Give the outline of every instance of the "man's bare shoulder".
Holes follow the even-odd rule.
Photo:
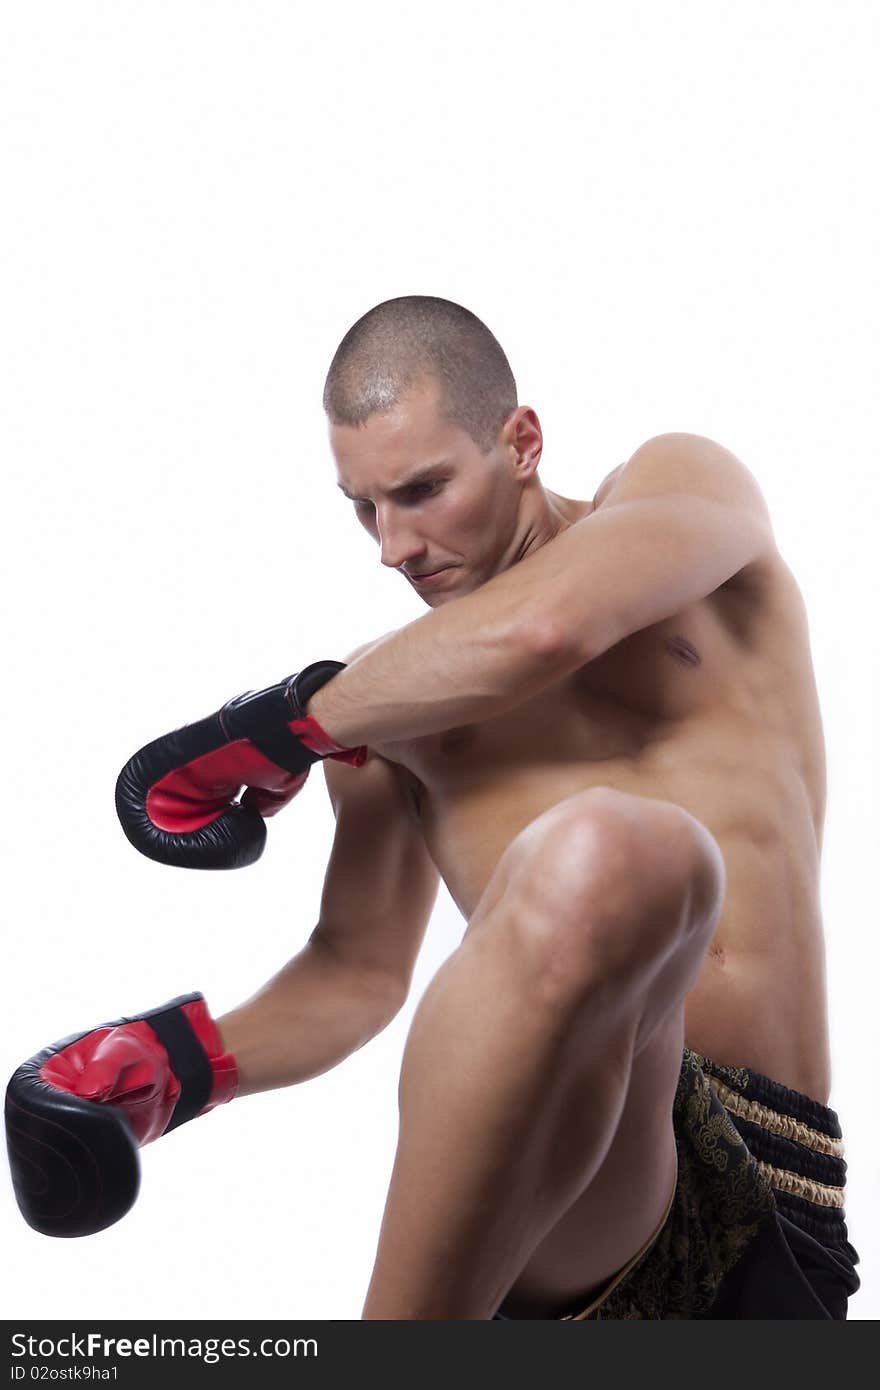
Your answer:
[[[593,501],[593,510],[597,510],[613,487],[617,479],[626,465],[625,462],[620,464],[614,469],[604,478],[596,492]]]
[[[569,523],[574,524],[598,509],[611,490],[624,467],[626,463],[621,463],[604,478],[591,501],[570,498],[547,489],[547,495]]]

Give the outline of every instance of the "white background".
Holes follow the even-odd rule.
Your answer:
[[[271,831],[259,865],[228,875],[160,868],[132,851],[117,824],[112,795],[118,768],[140,744],[319,657],[335,656],[426,611],[400,576],[380,570],[377,552],[337,491],[320,400],[324,376],[340,336],[371,305],[401,293],[432,293],[468,305],[498,336],[545,431],[545,485],[583,499],[648,436],[671,429],[710,434],[746,460],[767,496],[779,544],[806,597],[828,745],[829,802],[823,882],[837,1108],[848,1144],[848,1227],[863,1259],[852,1318],[877,1317],[878,1210],[876,809],[877,265],[877,7],[869,3],[488,3],[331,5],[84,0],[4,6],[0,47],[2,142],[3,565],[6,791],[2,806],[4,949],[1,1071],[63,1035],[201,988],[216,1016],[242,1000],[301,946],[314,925],[333,821],[320,773]],[[19,1218],[5,1170],[0,1191],[5,1317],[360,1317],[396,1140],[396,1074],[412,1008],[463,926],[442,889],[409,1004],[387,1031],[342,1066],[305,1086],[238,1101],[146,1149],[141,1199],[126,1220],[90,1240],[54,1241],[32,1233]]]

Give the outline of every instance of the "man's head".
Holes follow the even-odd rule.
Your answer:
[[[487,327],[466,308],[431,296],[405,296],[376,305],[347,332],[335,354],[326,379],[323,400],[340,487],[354,502],[360,521],[381,545],[381,562],[404,573],[425,602],[434,607],[476,588],[519,558],[530,519],[529,501],[540,487],[535,474],[542,447],[541,427],[533,410],[517,405],[516,385],[505,354]],[[418,584],[416,578],[442,569],[437,579]]]

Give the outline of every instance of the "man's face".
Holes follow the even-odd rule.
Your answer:
[[[361,427],[330,424],[330,443],[337,465],[339,486],[351,500],[361,523],[381,546],[381,563],[399,571],[432,609],[477,588],[510,562],[508,553],[515,530],[521,490],[512,465],[514,450],[504,444],[502,431],[489,454],[483,454],[464,429],[444,421],[438,409],[438,387],[430,381],[412,390],[389,413],[372,415]]]

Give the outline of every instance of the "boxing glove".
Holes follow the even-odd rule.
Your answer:
[[[367,757],[367,747],[346,748],[335,742],[305,710],[308,700],[346,664],[321,660],[271,687],[232,698],[217,712],[193,724],[186,725],[143,747],[127,762],[118,776],[115,793],[117,813],[128,840],[146,856],[164,864],[202,869],[235,868],[253,863],[262,853],[266,838],[265,818],[277,813],[302,788],[312,764],[328,756],[360,767]],[[240,801],[235,800],[244,785],[246,790]]]
[[[6,1140],[15,1196],[26,1222],[41,1234],[68,1238],[93,1234],[118,1221],[134,1204],[140,1185],[139,1148],[235,1096],[239,1072],[233,1055],[224,1053],[219,1031],[201,994],[193,992],[152,1010],[55,1042],[19,1067],[8,1083],[5,1105]]]

